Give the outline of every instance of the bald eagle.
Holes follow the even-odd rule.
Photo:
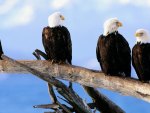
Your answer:
[[[72,44],[70,34],[68,30],[65,26],[62,25],[62,21],[64,20],[64,16],[59,12],[54,12],[56,13],[51,14],[48,19],[49,26],[43,28],[42,37],[43,46],[44,46],[46,54],[47,54],[49,60],[53,62],[54,63],[67,63],[71,64],[72,58]]]
[[[136,32],[135,36],[136,36],[137,41],[132,50],[132,63],[133,67],[134,67],[139,79],[140,80],[145,82],[150,81],[150,35],[148,31],[144,29],[138,29]]]
[[[1,43],[1,39],[0,42],[0,60],[2,60],[2,57],[1,57],[3,53],[2,44]]]
[[[124,37],[118,32],[118,28],[122,26],[122,23],[116,18],[111,18],[106,21],[105,20],[104,27],[104,33],[101,35],[100,36],[97,43],[96,51],[97,59],[100,64],[101,68],[104,73],[108,75],[121,76],[130,77],[131,75],[131,51],[128,43]]]

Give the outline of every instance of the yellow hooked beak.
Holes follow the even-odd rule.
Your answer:
[[[135,37],[140,37],[141,36],[140,33],[135,33]]]
[[[64,16],[60,15],[61,20],[65,20]]]
[[[124,26],[123,25],[121,22],[117,22],[117,26],[120,27]]]

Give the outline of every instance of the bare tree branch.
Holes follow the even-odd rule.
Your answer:
[[[56,88],[57,86],[57,91],[67,99],[71,104],[74,108],[77,113],[91,113],[91,109],[89,109],[85,103],[83,103],[82,99],[72,90],[70,89],[64,84],[53,77],[39,71],[33,68],[29,67],[29,66],[16,61],[4,55],[2,55],[2,57],[4,60],[8,60],[7,61],[12,63],[13,65],[14,63],[14,67],[16,65],[25,69],[29,72],[47,82],[54,85]],[[59,113],[59,110],[58,111]]]
[[[37,108],[49,109],[53,109],[54,110],[60,108],[61,109],[59,105],[57,104],[56,104],[52,103],[54,104],[50,104],[36,105],[32,107]],[[95,109],[96,106],[95,103],[88,103],[88,105],[91,109]],[[64,106],[72,112],[76,111],[71,107],[67,107],[66,105],[62,104]]]
[[[57,103],[58,104],[60,108],[58,109],[62,108],[65,113],[71,113],[71,112],[65,104],[65,106],[63,105],[58,101],[53,89],[53,85],[49,83],[48,84],[48,88],[49,94],[53,103]],[[38,59],[36,60],[41,60],[40,55],[42,56],[45,55],[45,57],[42,57],[46,59],[44,60],[48,60],[48,59],[47,55],[43,52],[37,49],[36,49],[34,53],[33,51],[33,55]]]
[[[57,103],[59,105],[60,108],[59,109],[62,108],[64,113],[65,112],[65,113],[71,113],[71,111],[68,109],[69,107],[68,107],[66,105],[65,106],[63,105],[58,101],[53,89],[53,85],[49,83],[48,83],[48,91],[49,91],[49,94],[53,103]],[[41,60],[41,58],[40,58],[40,54],[41,56],[46,55],[43,58],[45,58],[45,60],[49,60],[47,59],[48,58],[47,55],[43,52],[37,49],[35,50],[35,52],[33,52],[33,55],[37,58],[37,60]],[[58,109],[58,108],[57,109]],[[56,110],[55,111],[56,111]]]
[[[50,83],[46,84],[48,85],[48,90],[52,103],[56,103],[57,99],[57,98],[54,92],[53,87]],[[37,48],[34,53],[33,51],[33,55],[38,59],[36,60],[41,60],[41,56],[40,58],[41,52],[43,57],[44,54],[46,61],[47,59],[46,60],[47,56],[47,55],[39,50]]]
[[[85,90],[89,95],[89,97],[90,95],[92,99],[96,106],[95,107],[100,111],[103,113],[125,113],[122,109],[109,99],[104,95],[99,92],[99,91],[94,88],[85,86],[83,86]]]
[[[100,112],[107,113],[124,113],[124,111],[118,106],[110,100],[105,96],[102,94],[97,90],[91,87],[83,86],[83,87],[87,92],[91,98],[92,98],[95,103],[96,106],[95,106]],[[66,111],[64,112],[70,113],[72,112],[60,103],[58,102],[53,90],[53,88],[51,84],[48,84],[48,86],[52,102],[55,103],[53,102],[57,102],[58,105]],[[39,60],[41,60],[40,57],[41,54],[45,54],[46,57],[47,55],[45,53],[39,50],[41,52],[39,53],[38,54],[36,50],[35,53],[36,54],[32,54]],[[71,89],[72,87],[72,83],[70,82],[69,81],[70,85],[69,85]]]
[[[69,102],[63,98],[59,96],[57,96],[58,98],[69,104]]]
[[[114,91],[118,92],[124,95],[133,96],[140,99],[150,102],[150,84],[146,83],[143,83],[135,79],[125,78],[118,77],[114,76],[105,76],[104,73],[97,71],[84,68],[77,66],[66,65],[62,65],[52,64],[47,61],[44,61],[39,60],[35,61],[17,61],[24,64],[45,74],[46,74],[45,79],[53,76],[54,77],[79,83],[86,86],[94,87],[105,88]],[[0,61],[0,72],[10,73],[29,73],[27,70],[17,65],[13,65],[11,62],[4,60],[5,61]]]
[[[48,84],[48,90],[52,103],[56,103],[57,102],[57,98],[54,92],[52,85],[49,83]]]
[[[58,109],[57,108],[56,113],[64,113]]]
[[[36,49],[35,52],[36,53],[39,55],[40,55],[46,60],[48,60],[48,57],[45,53],[38,49]]]
[[[50,98],[52,102],[52,103],[56,103],[57,99],[57,98],[54,92],[53,87],[52,85],[48,83],[47,86],[48,84],[48,90],[50,97]],[[41,52],[40,53],[36,51],[39,51],[37,48],[35,52],[33,52],[33,55],[38,59],[36,60],[41,60],[40,54]],[[47,56],[44,52],[43,54],[46,56]]]
[[[65,107],[67,106],[62,105],[58,100],[57,103],[66,113],[73,113],[67,108]]]
[[[33,106],[34,108],[38,108],[49,109],[55,109],[59,108],[59,105],[57,104],[53,104],[55,103],[51,104],[38,105]]]
[[[43,112],[46,113],[57,113],[55,112]]]
[[[41,59],[40,55],[35,52],[31,53],[36,57],[37,60],[41,60]]]

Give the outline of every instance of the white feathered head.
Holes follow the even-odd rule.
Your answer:
[[[135,34],[135,36],[137,40],[137,42],[146,43],[150,43],[150,35],[148,30],[144,29],[138,29]]]
[[[118,30],[118,28],[122,26],[122,23],[116,18],[111,18],[107,20],[104,22],[104,31],[103,35],[106,36],[109,34],[110,34]]]
[[[63,20],[65,19],[63,15],[59,12],[56,12],[52,14],[48,17],[48,21],[49,27],[54,28],[52,27],[62,26]]]

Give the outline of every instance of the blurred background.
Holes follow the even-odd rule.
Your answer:
[[[41,36],[43,27],[48,26],[48,16],[52,13],[56,11],[60,11],[64,15],[65,19],[64,26],[66,26],[70,32],[72,40],[73,48],[73,59],[72,61],[74,65],[83,66],[88,68],[95,69],[99,70],[100,68],[96,58],[96,46],[98,38],[103,32],[103,24],[105,20],[112,17],[116,17],[123,23],[123,27],[118,30],[127,40],[131,48],[133,47],[136,41],[134,35],[136,29],[140,28],[144,28],[150,30],[150,0],[84,0],[0,0],[0,36],[5,54],[15,59],[27,60],[31,60],[35,59],[32,53],[36,48],[43,50],[42,40]],[[0,74],[0,113],[41,113],[48,110],[39,109],[35,109],[31,106],[41,104],[47,104],[51,102],[49,96],[48,97],[47,85],[45,82],[29,74]],[[123,96],[120,94],[103,89],[98,89],[106,95],[128,113],[150,113],[150,104],[141,100],[128,96]],[[78,87],[78,94],[84,99],[89,102],[91,102],[91,100],[79,84],[74,84],[74,89]],[[137,78],[136,73],[132,67],[132,77]]]

